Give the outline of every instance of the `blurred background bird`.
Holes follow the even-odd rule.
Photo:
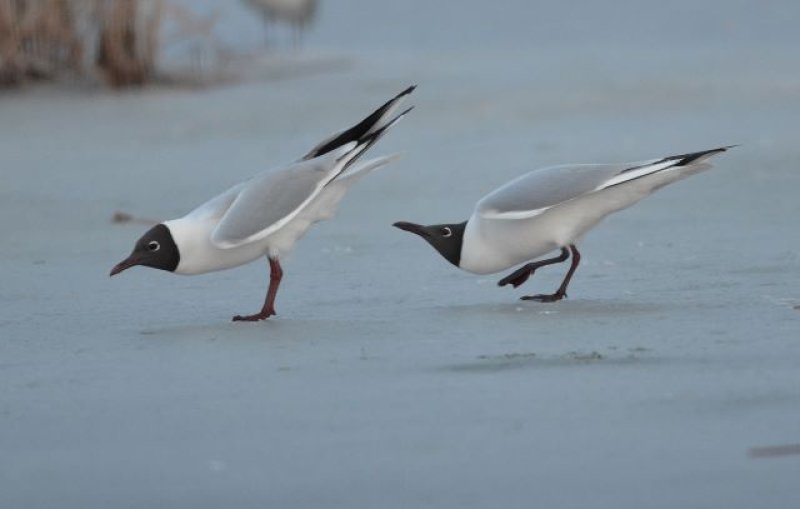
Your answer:
[[[272,27],[277,24],[288,24],[291,31],[291,43],[293,47],[298,47],[302,41],[302,36],[306,28],[313,20],[318,8],[318,0],[242,0],[245,4],[262,17],[264,29],[265,44],[270,47],[273,43],[272,36]]]

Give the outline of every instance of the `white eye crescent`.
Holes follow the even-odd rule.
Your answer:
[[[452,236],[452,231],[450,227],[443,227],[442,232],[442,236],[446,238]]]
[[[152,252],[158,251],[160,248],[160,244],[156,241],[150,241],[147,246],[148,250]]]

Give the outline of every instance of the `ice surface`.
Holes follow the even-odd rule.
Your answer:
[[[796,4],[767,8],[758,2],[668,3],[653,13],[626,1],[605,13],[594,7],[579,19],[526,2],[508,0],[489,16],[486,5],[471,1],[453,16],[437,3],[327,2],[304,55],[281,61],[280,79],[255,79],[206,91],[154,89],[126,94],[41,88],[0,96],[0,338],[0,508],[434,507],[799,508],[800,456],[751,458],[750,449],[800,443],[800,172],[800,69],[797,64]],[[111,280],[107,275],[146,227],[110,223],[115,209],[149,217],[174,217],[263,167],[293,160],[334,130],[343,128],[413,82],[415,111],[373,149],[374,155],[402,152],[405,157],[359,183],[344,200],[338,217],[313,229],[286,264],[276,319],[257,324],[230,323],[231,315],[258,310],[269,274],[265,264],[187,278],[137,267]],[[496,279],[458,273],[422,242],[389,226],[395,221],[439,222],[464,220],[480,195],[524,171],[556,163],[638,160],[729,144],[743,145],[715,159],[716,169],[668,188],[601,224],[583,243],[584,261],[564,302],[550,305],[517,301],[517,296],[555,289],[566,267],[545,268],[517,291],[495,286]],[[308,62],[350,62],[308,72]]]

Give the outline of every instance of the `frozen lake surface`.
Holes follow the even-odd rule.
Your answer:
[[[265,70],[237,84],[204,90],[154,89],[117,95],[99,91],[36,89],[0,96],[0,232],[0,508],[527,507],[800,508],[800,456],[753,458],[752,449],[800,443],[800,122],[800,69],[797,64],[797,38],[784,25],[792,13],[735,1],[725,16],[711,9],[680,25],[689,2],[678,2],[674,19],[653,15],[618,21],[608,12],[597,24],[572,18],[561,38],[551,26],[561,16],[549,12],[529,39],[518,16],[507,16],[512,32],[494,32],[481,22],[484,11],[460,12],[451,26],[444,11],[409,13],[395,7],[362,12],[363,33],[348,25],[339,40],[336,29],[357,1],[326,8],[305,54],[262,63]],[[313,229],[287,262],[275,320],[256,324],[231,323],[231,315],[258,311],[268,281],[266,262],[205,276],[185,277],[139,268],[109,280],[108,274],[146,227],[110,224],[115,209],[158,218],[177,217],[212,195],[264,168],[294,160],[331,132],[346,127],[410,83],[418,83],[414,112],[375,147],[370,154],[404,153],[403,159],[363,180],[346,196],[337,218]],[[545,268],[517,291],[494,285],[503,275],[477,277],[456,271],[419,240],[389,226],[396,220],[434,223],[465,220],[478,197],[511,178],[536,167],[567,162],[616,162],[668,155],[734,143],[743,145],[715,159],[715,169],[670,187],[602,223],[582,244],[583,260],[566,301],[551,305],[517,301],[520,295],[554,290],[567,267]],[[617,34],[593,43],[595,32],[619,34],[630,24],[630,42]],[[457,43],[468,20],[476,27],[462,48]],[[365,47],[382,34],[375,26],[388,18],[386,39]],[[668,26],[677,26],[680,42],[664,41]],[[529,4],[507,0],[508,13]]]

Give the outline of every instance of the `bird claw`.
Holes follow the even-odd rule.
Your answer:
[[[534,271],[530,271],[519,275],[514,273],[498,281],[498,286],[505,286],[509,284],[516,288],[526,282],[531,275],[532,275]]]
[[[277,314],[274,309],[270,309],[256,314],[250,315],[237,315],[232,318],[233,322],[239,321],[254,322],[264,320],[272,316]]]
[[[557,292],[553,294],[540,294],[529,296],[523,296],[519,299],[524,300],[531,300],[544,303],[556,302],[561,300],[567,297],[567,293],[561,293]]]

